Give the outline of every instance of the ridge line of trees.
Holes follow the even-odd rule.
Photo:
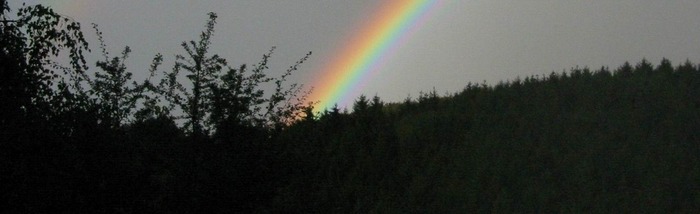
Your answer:
[[[0,0],[0,102],[0,213],[68,212],[89,213],[168,213],[191,212],[224,213],[343,213],[576,212],[694,212],[700,208],[700,99],[700,67],[688,61],[676,66],[665,58],[657,66],[645,60],[633,65],[628,62],[616,69],[572,68],[569,72],[527,77],[492,85],[470,83],[460,92],[439,97],[435,90],[398,103],[385,103],[378,97],[359,96],[349,113],[335,107],[315,114],[301,85],[284,83],[311,54],[304,56],[278,77],[268,77],[265,72],[274,47],[255,66],[230,67],[224,58],[208,52],[217,17],[212,12],[198,40],[181,43],[185,54],[177,55],[172,69],[161,72],[163,54],[154,55],[147,80],[135,82],[124,63],[132,50],[126,46],[117,57],[110,57],[101,33],[95,24],[102,59],[96,61],[96,72],[89,69],[83,56],[90,51],[78,23],[40,5],[20,8],[15,19],[9,19],[7,1]],[[260,88],[268,83],[274,87],[270,95]],[[193,81],[192,88],[178,81]]]

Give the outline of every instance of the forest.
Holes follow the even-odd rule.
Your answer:
[[[40,5],[10,10],[5,1],[0,1],[0,101],[0,213],[431,213],[501,213],[658,212],[685,213],[700,210],[700,84],[700,66],[689,61],[675,65],[666,58],[656,65],[646,60],[612,69],[579,67],[560,73],[522,77],[492,85],[467,83],[462,91],[439,96],[434,90],[398,103],[386,103],[378,97],[358,96],[351,109],[313,109],[314,101],[305,99],[309,92],[299,84],[286,81],[311,55],[305,55],[280,76],[270,77],[267,73],[274,47],[255,64],[231,67],[224,57],[209,52],[217,16],[210,12],[198,40],[183,42],[173,65],[163,65],[166,54],[154,55],[147,80],[136,80],[124,63],[132,50],[127,46],[116,56],[110,56],[98,24],[86,31],[81,24]],[[88,44],[82,33],[96,32],[100,44]],[[85,54],[99,54],[98,62],[87,62]]]

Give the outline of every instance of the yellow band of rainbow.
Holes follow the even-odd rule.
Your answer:
[[[428,12],[438,4],[441,0],[385,0],[380,9],[357,30],[351,38],[331,60],[320,72],[322,76],[313,84],[315,88],[310,97],[312,101],[320,101],[314,109],[322,111],[344,101],[351,101],[353,92],[359,90],[362,82],[369,78],[371,73],[376,71],[386,56],[391,54],[406,38],[410,31],[415,29],[427,16]]]

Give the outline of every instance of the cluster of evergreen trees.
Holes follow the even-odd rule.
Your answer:
[[[457,213],[467,211],[498,212],[691,212],[700,208],[700,131],[700,69],[690,61],[675,67],[665,58],[657,67],[645,60],[633,66],[627,63],[613,71],[604,67],[596,71],[585,68],[575,68],[568,72],[515,80],[493,86],[469,84],[463,91],[449,96],[437,96],[435,92],[423,94],[417,99],[394,104],[383,104],[376,98],[370,101],[361,96],[356,102],[352,113],[344,114],[336,110],[324,113],[318,120],[303,121],[292,127],[289,142],[294,149],[289,168],[299,170],[283,190],[276,205],[289,209],[316,212],[350,211],[355,212],[419,212]]]
[[[308,56],[289,68],[281,77],[272,78],[265,75],[271,51],[254,67],[231,68],[223,57],[207,52],[217,16],[212,13],[198,41],[183,42],[184,55],[178,55],[171,71],[161,71],[162,55],[154,57],[149,79],[135,83],[124,64],[131,50],[126,47],[119,57],[110,57],[98,30],[102,59],[95,64],[99,71],[90,71],[82,54],[89,49],[78,24],[41,5],[21,8],[15,19],[9,19],[7,4],[2,0],[0,35],[0,100],[0,208],[4,212],[164,212],[271,212],[352,213],[557,212],[689,212],[700,209],[700,70],[698,66],[689,62],[676,66],[666,59],[656,66],[645,60],[635,65],[626,64],[614,70],[575,68],[568,72],[519,79],[494,85],[470,84],[461,92],[440,97],[434,91],[400,103],[383,103],[380,98],[358,97],[350,113],[336,108],[314,113],[299,85],[285,85],[285,80]],[[268,82],[274,87],[271,94],[262,89]]]

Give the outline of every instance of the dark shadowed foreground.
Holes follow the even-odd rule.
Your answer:
[[[338,212],[383,213],[540,212],[690,212],[700,208],[700,69],[690,62],[675,66],[665,59],[658,66],[644,60],[634,66],[627,63],[615,70],[576,68],[568,72],[518,79],[493,86],[468,84],[462,92],[440,97],[433,91],[401,103],[384,103],[378,98],[358,97],[350,113],[336,108],[315,113],[300,86],[284,82],[307,58],[308,54],[278,78],[264,75],[272,50],[253,66],[230,67],[224,58],[208,52],[217,16],[212,13],[197,41],[185,42],[171,69],[160,69],[164,55],[154,56],[150,79],[136,83],[124,64],[131,50],[127,46],[118,57],[110,57],[98,30],[100,45],[92,49],[105,57],[89,69],[83,55],[89,50],[79,24],[40,6],[19,9],[16,18],[11,18],[3,0],[0,44],[0,208],[3,213],[65,212],[78,213],[285,212],[334,213]]]

